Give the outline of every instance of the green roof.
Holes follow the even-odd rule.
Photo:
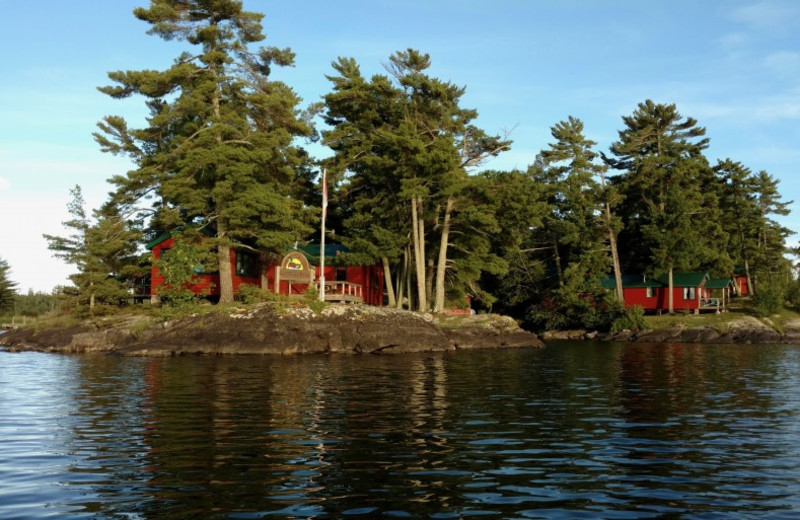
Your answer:
[[[622,275],[622,284],[623,288],[634,288],[657,287],[661,287],[663,284],[656,280],[647,278],[642,275],[630,274]],[[607,289],[615,290],[616,284],[614,277],[609,277],[600,280],[601,286]]]
[[[708,276],[707,272],[689,272],[685,273],[673,273],[673,287],[699,287]],[[668,285],[668,274],[662,274],[657,278],[664,286]]]
[[[316,243],[301,245],[294,247],[287,248],[285,252],[297,251],[303,254],[312,265],[320,265],[320,244]],[[334,244],[326,244],[325,249],[325,254],[326,264],[334,265],[339,254],[342,253],[347,253],[351,250],[341,244],[332,243]]]
[[[715,279],[709,279],[706,283],[704,287],[710,289],[722,289],[726,287],[732,283],[732,280],[729,278],[719,278]]]
[[[708,273],[702,272],[690,272],[686,273],[673,273],[673,287],[698,287],[706,280],[705,287],[716,288],[721,288],[726,286],[731,281],[728,279],[718,279],[717,283],[722,283],[722,285],[709,286]],[[622,276],[622,282],[623,288],[664,287],[668,285],[668,275],[664,274],[653,278],[649,278],[639,274],[627,274]],[[615,288],[616,284],[613,277],[608,277],[600,280],[602,287],[612,290]]]

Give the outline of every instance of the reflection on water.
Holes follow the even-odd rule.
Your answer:
[[[775,346],[612,345],[591,343],[558,343],[545,350],[484,351],[449,354],[376,357],[251,357],[139,359],[0,353],[0,518],[135,519],[229,518],[545,518],[795,518],[800,516],[800,349]]]

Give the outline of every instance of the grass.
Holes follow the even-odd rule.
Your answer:
[[[644,319],[647,329],[652,330],[659,330],[678,326],[693,327],[709,326],[721,330],[725,329],[729,322],[751,315],[740,311],[733,311],[719,314],[711,313],[705,313],[697,315],[693,314],[653,315],[645,315]]]
[[[659,330],[678,326],[695,327],[710,326],[721,332],[728,330],[730,322],[750,316],[758,319],[769,326],[782,333],[785,325],[791,319],[800,318],[800,314],[794,310],[785,308],[777,314],[764,318],[759,317],[751,307],[748,299],[736,299],[730,306],[729,312],[717,314],[713,313],[660,315],[644,315],[645,326],[650,330]]]

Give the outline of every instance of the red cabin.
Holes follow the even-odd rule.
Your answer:
[[[720,279],[711,279],[705,272],[673,273],[673,311],[692,311],[696,313],[702,311],[714,311],[719,312],[727,309],[732,281],[726,278]],[[626,308],[637,305],[648,311],[662,312],[669,310],[669,287],[667,275],[662,275],[654,279],[648,279],[641,275],[623,275],[622,284]],[[613,278],[606,278],[600,282],[607,289],[613,290],[616,284]]]
[[[739,296],[745,296],[749,294],[747,277],[745,273],[737,272],[734,275],[734,280],[736,292]]]
[[[266,264],[260,261],[259,256],[251,251],[231,249],[230,254],[234,294],[238,293],[242,285],[252,285],[283,295],[302,295],[313,284],[320,290],[321,272],[320,245],[311,244],[288,250],[280,263]],[[347,252],[347,248],[339,244],[332,244],[325,247],[325,301],[360,303],[378,306],[383,305],[384,277],[381,264],[365,265],[353,265],[340,260],[340,254]],[[158,297],[158,291],[165,283],[164,276],[159,274],[155,261],[161,258],[163,254],[174,246],[175,238],[171,233],[151,241],[146,247],[152,251],[153,261],[151,276],[151,299]],[[212,298],[219,298],[219,272],[203,272],[199,267],[189,288],[196,294]]]

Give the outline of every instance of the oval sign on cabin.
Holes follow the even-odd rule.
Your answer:
[[[283,259],[281,263],[281,271],[280,275],[281,279],[289,281],[303,281],[307,283],[312,275],[311,269],[307,259],[301,252],[289,252]]]

